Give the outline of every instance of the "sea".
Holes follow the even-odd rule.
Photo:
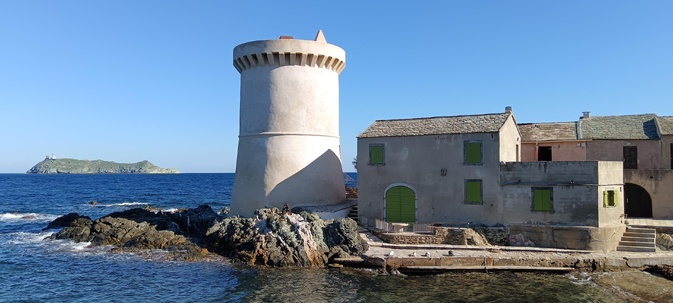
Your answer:
[[[382,275],[370,270],[310,268],[271,268],[255,267],[218,260],[192,262],[166,260],[159,251],[146,254],[112,252],[109,247],[89,247],[87,243],[46,239],[56,230],[43,230],[52,219],[73,212],[97,218],[112,212],[147,206],[169,210],[208,205],[217,211],[230,205],[234,174],[218,173],[214,174],[187,174],[153,175],[125,174],[63,175],[0,174],[0,302],[333,302],[631,302],[639,302],[610,287],[600,286],[592,281],[591,276],[575,274],[487,273],[452,274],[416,276]]]

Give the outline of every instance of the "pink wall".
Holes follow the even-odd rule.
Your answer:
[[[585,155],[585,146],[581,146],[587,143],[576,141],[571,141],[569,142],[540,142],[536,143],[526,142],[522,143],[521,160],[523,162],[530,162],[537,161],[536,154],[537,146],[552,146],[552,161],[582,161],[586,160]]]

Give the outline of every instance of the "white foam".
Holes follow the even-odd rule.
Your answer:
[[[161,212],[168,213],[175,213],[179,211],[179,209],[175,208],[171,208],[167,209],[162,209]]]
[[[41,243],[48,237],[53,233],[49,232],[32,233],[28,232],[18,232],[11,234],[12,238],[5,243],[10,244],[28,244]]]
[[[12,222],[35,221],[52,221],[59,216],[50,214],[30,213],[2,213],[0,216],[0,222]]]

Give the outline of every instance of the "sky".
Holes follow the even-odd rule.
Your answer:
[[[505,106],[512,106],[517,122],[575,121],[586,110],[595,116],[649,113],[673,116],[673,1],[396,1],[265,1],[245,2],[223,1],[123,1],[20,1],[0,0],[0,173],[23,173],[52,153],[58,157],[131,163],[148,160],[156,165],[188,173],[235,172],[238,139],[240,74],[232,67],[234,46],[250,41],[276,39],[283,34],[310,41],[322,29],[328,42],[346,50],[346,67],[340,76],[340,131],[344,171],[354,171],[351,161],[356,157],[357,136],[375,120],[504,112]]]

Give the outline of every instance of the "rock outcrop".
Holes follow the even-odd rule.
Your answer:
[[[321,266],[325,265],[334,258],[360,254],[368,249],[368,245],[359,235],[356,222],[348,218],[327,221],[323,221],[318,215],[306,212],[299,214],[286,213],[282,215],[277,208],[257,210],[255,218],[245,218],[237,217],[227,218],[213,225],[206,234],[208,249],[219,254],[250,264],[280,267],[293,265],[302,266]]]
[[[278,267],[293,266],[324,266],[333,258],[360,254],[368,249],[367,242],[360,238],[355,221],[347,218],[335,220],[323,221],[318,215],[306,212],[300,214],[282,213],[276,208],[257,210],[255,218],[225,217],[216,213],[209,207],[204,205],[197,208],[181,210],[174,213],[157,212],[145,209],[133,209],[108,215],[96,220],[76,214],[71,214],[58,218],[49,224],[48,228],[66,227],[51,236],[52,239],[68,239],[78,242],[91,242],[91,245],[112,245],[121,250],[128,251],[138,251],[148,249],[161,249],[176,253],[174,258],[192,260],[203,258],[210,251],[243,263]]]
[[[104,174],[167,174],[180,173],[175,169],[171,168],[167,169],[156,166],[148,161],[143,161],[135,163],[118,163],[109,161],[97,160],[58,159],[52,159],[48,158],[36,164],[26,173],[39,174],[95,174],[99,173]]]

